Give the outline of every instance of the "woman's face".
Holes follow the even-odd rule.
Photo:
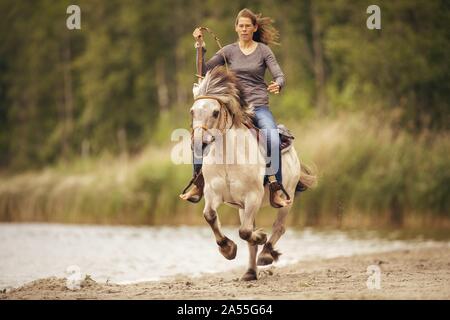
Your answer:
[[[253,24],[250,18],[244,17],[239,17],[237,25],[236,23],[235,30],[238,35],[239,39],[240,40],[246,42],[250,41],[253,39],[253,35],[257,30],[257,26]]]

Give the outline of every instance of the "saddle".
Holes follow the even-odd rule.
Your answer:
[[[280,149],[282,153],[287,152],[292,146],[292,142],[295,138],[287,128],[282,124],[278,124],[277,127],[280,137]]]
[[[292,146],[292,142],[295,138],[292,134],[286,127],[286,126],[282,124],[278,124],[277,127],[278,132],[280,137],[280,149],[282,153],[284,153],[288,151]],[[255,137],[259,140],[259,136],[258,134],[260,129],[255,126],[252,124],[246,124],[246,125],[249,129],[253,129],[255,133]]]

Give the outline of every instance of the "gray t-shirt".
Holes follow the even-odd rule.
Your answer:
[[[224,53],[230,70],[234,71],[244,91],[246,97],[247,103],[252,104],[255,106],[269,105],[269,97],[267,89],[267,85],[264,80],[264,75],[267,67],[276,82],[282,89],[285,84],[285,77],[271,49],[260,41],[255,49],[250,55],[246,55],[240,50],[238,42],[227,45],[220,50],[207,62],[203,62],[203,76],[209,70],[216,66],[225,64],[222,52]],[[207,50],[203,48],[203,53]],[[203,54],[203,61],[205,55]]]

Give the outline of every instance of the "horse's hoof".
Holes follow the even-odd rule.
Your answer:
[[[274,249],[271,243],[266,243],[263,248],[263,249],[258,256],[257,263],[258,266],[264,266],[272,264],[275,260],[276,262],[281,254],[281,253]]]
[[[272,264],[274,260],[270,253],[266,252],[261,252],[258,257],[257,261],[257,265],[260,266],[264,266]]]
[[[245,274],[241,277],[241,281],[252,281],[257,280],[257,275],[256,271],[252,269],[248,269]]]
[[[218,242],[220,252],[225,258],[229,260],[233,260],[236,256],[237,252],[237,246],[233,241],[226,237],[224,237],[226,238],[219,243]]]

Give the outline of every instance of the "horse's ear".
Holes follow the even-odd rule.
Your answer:
[[[192,91],[193,89],[193,95],[194,99],[198,96],[199,90],[199,85],[198,83],[194,83],[193,87]]]

